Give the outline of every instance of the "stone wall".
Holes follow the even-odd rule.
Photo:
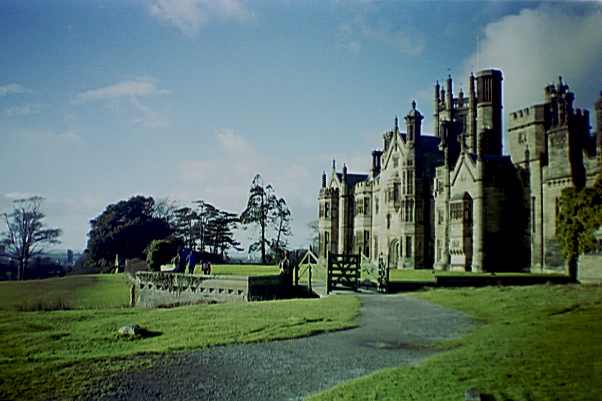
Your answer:
[[[136,306],[147,307],[167,306],[209,302],[244,302],[258,300],[280,298],[283,294],[283,288],[280,275],[268,276],[218,276],[214,275],[198,276],[188,274],[157,272],[137,272],[134,281]]]
[[[602,254],[588,254],[579,256],[577,278],[578,281],[585,284],[602,284]]]

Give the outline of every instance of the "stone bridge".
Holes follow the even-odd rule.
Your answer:
[[[286,294],[280,275],[258,276],[230,276],[204,275],[200,276],[188,274],[160,272],[137,272],[134,278],[135,306],[147,307],[169,306],[205,302],[243,302],[281,298]]]

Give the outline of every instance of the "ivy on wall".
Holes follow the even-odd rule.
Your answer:
[[[559,205],[560,209],[557,217],[557,237],[563,255],[568,262],[569,272],[573,278],[576,274],[576,265],[579,254],[594,251],[597,246],[594,236],[594,232],[602,225],[602,174],[597,180],[593,187],[575,188],[568,188],[564,189],[561,195]]]

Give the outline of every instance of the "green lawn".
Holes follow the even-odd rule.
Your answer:
[[[124,275],[106,274],[108,275],[78,275],[40,280],[36,280],[0,282],[0,310],[18,310],[25,311],[51,309],[86,309],[124,307],[129,305],[129,286]]]
[[[247,276],[268,275],[279,274],[280,270],[278,265],[252,265],[224,264],[222,265],[212,265],[211,273],[218,275],[238,275]],[[195,270],[195,274],[201,274],[201,267],[197,266]]]
[[[280,274],[279,265],[266,265],[244,264],[212,264],[211,269],[211,274],[222,275],[228,275],[251,276]],[[168,265],[163,265],[161,270],[169,270],[174,268],[173,264]],[[194,274],[202,274],[201,266],[197,265],[195,268]]]
[[[24,312],[13,310],[3,311],[0,315],[0,399],[17,399],[40,400],[70,398],[79,394],[102,377],[142,366],[148,366],[159,353],[200,348],[223,344],[263,341],[304,336],[354,326],[360,303],[354,296],[336,296],[322,299],[277,301],[237,304],[198,305],[168,309],[114,308],[66,310],[47,312]],[[2,290],[10,287],[11,297],[1,290],[2,301],[12,302],[12,297],[18,297],[25,302],[34,302],[42,296],[37,291],[43,289],[46,293],[43,298],[44,302],[53,303],[49,294],[55,294],[79,307],[86,305],[97,308],[102,304],[102,293],[106,290],[105,305],[119,304],[114,298],[128,298],[128,285],[121,284],[122,291],[115,291],[120,275],[94,276],[96,281],[89,282],[78,275],[61,279],[2,284]],[[140,340],[120,339],[116,334],[117,328],[130,323],[136,323],[160,335]]]
[[[391,269],[389,272],[389,281],[434,281],[434,277],[433,270],[429,270],[417,269],[418,270],[411,269]]]
[[[439,401],[462,400],[465,389],[475,387],[495,400],[529,401],[533,400],[594,401],[602,399],[602,295],[602,287],[561,286],[542,285],[525,287],[499,287],[434,290],[418,293],[417,297],[448,307],[464,310],[480,322],[473,332],[464,338],[443,344],[450,350],[437,355],[413,367],[402,367],[384,370],[366,377],[345,383],[313,397],[311,401],[326,400],[412,400]]]
[[[494,276],[490,273],[484,272],[481,273],[465,272],[435,271],[428,269],[390,269],[390,281],[435,281],[435,277],[440,276],[457,276],[480,277],[489,277]],[[521,277],[534,276],[553,277],[564,276],[560,273],[540,273],[503,272],[499,273],[495,273],[495,276],[500,277]]]

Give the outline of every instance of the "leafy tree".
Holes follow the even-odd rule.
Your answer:
[[[152,240],[145,251],[146,255],[146,263],[152,271],[159,271],[162,265],[170,263],[173,258],[177,255],[178,249],[181,244],[180,240],[173,238],[167,238],[169,239],[156,240]]]
[[[557,236],[563,256],[566,257],[568,273],[573,279],[576,279],[577,271],[577,263],[579,254],[595,250],[596,248],[596,241],[593,234],[595,230],[602,226],[602,178],[598,178],[594,186],[590,188],[567,188],[563,190],[560,199],[560,209],[557,218]]]
[[[155,203],[152,197],[134,196],[128,200],[109,205],[98,217],[90,221],[91,227],[87,248],[91,259],[95,262],[110,266],[116,254],[127,258],[142,258],[145,249],[152,240],[165,238],[172,234],[172,229],[166,219],[155,216]]]
[[[260,174],[257,174],[254,178],[251,185],[247,206],[240,216],[241,223],[245,225],[254,224],[259,225],[260,233],[258,240],[252,243],[249,247],[249,253],[260,251],[262,263],[266,263],[266,247],[270,245],[267,235],[271,216],[277,202],[277,198],[271,185],[265,185]]]
[[[209,226],[211,221],[215,219],[218,214],[219,210],[208,202],[202,200],[198,200],[195,202],[197,206],[196,212],[198,217],[198,229],[197,229],[199,249],[204,252],[207,246],[210,246],[210,237]]]
[[[225,257],[226,251],[232,248],[241,251],[240,244],[234,237],[233,230],[237,227],[240,220],[236,214],[229,212],[215,209],[211,216],[207,221],[206,236],[206,241],[212,253],[221,255],[222,259]]]
[[[280,256],[283,255],[285,249],[288,244],[288,239],[292,234],[290,223],[291,219],[291,213],[284,198],[278,198],[275,203],[271,218],[275,233],[275,237],[271,244],[272,250],[275,254]]]
[[[176,202],[172,201],[167,198],[163,198],[156,201],[153,207],[153,216],[162,220],[164,220],[171,226],[175,226],[176,213],[175,212],[178,208]]]
[[[174,228],[175,234],[183,243],[185,247],[193,249],[199,237],[199,217],[196,211],[188,207],[183,207],[175,210]]]
[[[30,261],[44,251],[44,245],[60,243],[59,238],[62,230],[54,228],[46,228],[43,220],[45,216],[41,209],[41,205],[44,199],[38,196],[28,198],[13,200],[13,210],[9,213],[4,213],[5,222],[7,231],[3,233],[0,241],[4,246],[6,255],[17,264],[17,280],[23,280]]]

